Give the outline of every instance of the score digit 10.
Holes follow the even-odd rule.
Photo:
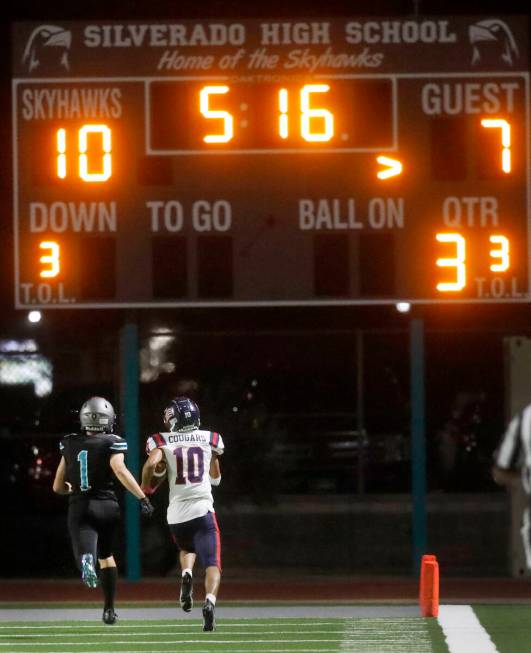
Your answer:
[[[438,267],[454,269],[455,277],[454,281],[442,282],[437,283],[436,287],[439,292],[459,292],[465,288],[467,281],[467,247],[465,238],[461,234],[455,233],[437,233],[435,237],[438,242],[454,247],[452,252],[453,256],[445,258],[438,258],[436,264]],[[489,252],[489,257],[494,260],[492,261],[489,268],[491,272],[506,272],[510,266],[510,243],[507,237],[499,234],[491,234],[488,241],[494,246]]]
[[[78,130],[77,139],[77,165],[78,175],[84,182],[100,182],[108,180],[112,174],[111,139],[111,129],[104,124],[85,124]],[[67,131],[63,128],[59,128],[56,133],[57,155],[57,176],[61,179],[66,179],[67,171],[70,167],[67,152]],[[89,140],[95,140],[100,139],[100,151],[99,149],[100,163],[96,173],[89,164]],[[93,154],[92,159],[97,158]]]

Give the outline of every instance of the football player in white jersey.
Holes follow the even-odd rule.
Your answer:
[[[225,449],[220,433],[199,429],[200,417],[198,406],[189,397],[176,397],[164,411],[165,432],[157,433],[148,438],[146,448],[148,456],[142,471],[142,488],[146,494],[154,491],[154,482],[164,477],[164,465],[168,477],[169,493],[169,503],[167,511],[167,519],[172,536],[179,550],[179,559],[182,571],[180,601],[182,609],[189,613],[193,608],[192,588],[192,570],[197,556],[205,570],[205,602],[202,609],[204,631],[212,631],[215,627],[214,611],[221,575],[220,533],[214,509],[211,486],[220,485],[221,477],[219,458]]]

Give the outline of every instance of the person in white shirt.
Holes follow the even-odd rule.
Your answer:
[[[219,486],[221,479],[219,458],[224,452],[224,443],[219,433],[200,429],[200,415],[198,406],[189,397],[177,397],[171,401],[164,411],[165,432],[156,433],[147,439],[146,449],[148,456],[142,471],[142,489],[147,494],[153,492],[167,473],[169,489],[169,503],[167,511],[167,520],[173,538],[179,550],[179,559],[182,571],[180,602],[184,612],[191,612],[193,605],[193,590],[192,571],[197,556],[205,571],[205,602],[202,610],[204,631],[213,631],[215,627],[215,606],[221,578],[221,552],[220,533],[214,509],[211,486]]]
[[[531,403],[514,416],[509,423],[498,447],[494,454],[494,462],[492,470],[493,480],[500,485],[508,486],[521,484],[528,498],[528,504],[523,513],[521,532],[527,567],[531,570],[531,501],[531,443]]]

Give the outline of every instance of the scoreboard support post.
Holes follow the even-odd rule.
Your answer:
[[[138,327],[136,323],[128,319],[120,331],[120,400],[124,431],[124,435],[128,444],[127,464],[134,477],[138,478],[140,469],[139,458],[139,350]],[[127,579],[131,581],[139,580],[141,576],[140,515],[138,500],[126,491],[125,503],[126,571]]]
[[[364,413],[364,339],[362,329],[358,329],[356,333],[357,369],[357,377],[356,416],[356,426],[358,441],[357,491],[360,496],[365,493],[365,454],[364,450],[366,437]]]
[[[412,534],[413,572],[415,576],[419,573],[421,559],[426,550],[427,542],[426,485],[426,447],[425,424],[424,351],[424,321],[419,318],[413,318],[410,323],[410,383],[411,405],[411,449],[412,497]]]

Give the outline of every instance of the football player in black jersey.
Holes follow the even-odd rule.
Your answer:
[[[114,600],[117,576],[116,563],[113,554],[113,542],[120,518],[120,509],[114,489],[114,477],[140,501],[141,514],[151,516],[154,510],[149,500],[125,465],[124,454],[127,450],[127,442],[113,433],[115,421],[115,412],[111,403],[101,397],[92,397],[83,404],[80,411],[81,432],[67,435],[60,441],[61,459],[57,469],[53,485],[54,492],[69,496],[68,527],[76,563],[81,571],[83,583],[94,589],[100,581],[104,596],[103,622],[107,624],[115,624]],[[96,559],[98,559],[100,570],[99,579],[96,570]]]

